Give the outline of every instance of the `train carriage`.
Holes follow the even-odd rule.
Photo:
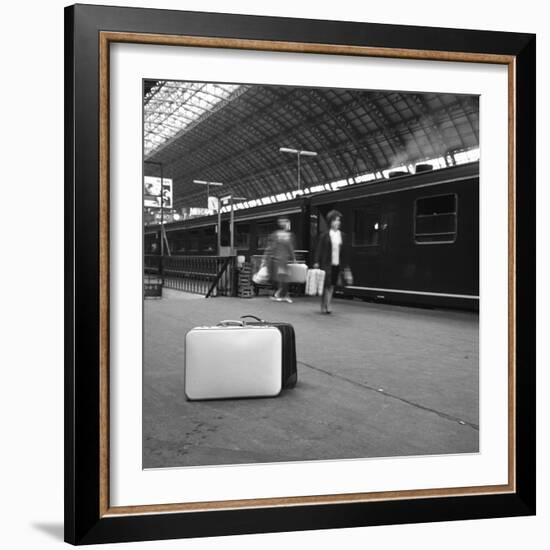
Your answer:
[[[343,214],[343,229],[349,237],[351,267],[355,283],[339,291],[343,296],[415,305],[479,309],[479,162],[429,171],[368,183],[351,185],[338,190],[304,195],[289,201],[234,211],[235,227],[234,242],[237,253],[248,259],[264,252],[269,234],[274,230],[278,216],[289,217],[298,248],[310,252],[306,259],[311,265],[318,235],[326,228],[325,216],[334,207]],[[170,253],[178,255],[217,254],[217,216],[208,216],[165,225]],[[145,252],[150,253],[158,248],[158,226],[145,228]],[[229,246],[229,215],[225,213],[222,217],[221,246]]]
[[[351,246],[350,260],[355,284],[342,290],[344,294],[385,301],[477,309],[479,298],[479,164],[475,163],[411,176],[404,176],[364,187],[360,192],[351,187],[334,194],[329,203],[326,197],[311,197],[311,212],[318,217],[318,229],[312,231],[311,240],[313,246],[316,234],[327,227],[323,217],[334,207],[343,214],[343,230],[347,233]]]

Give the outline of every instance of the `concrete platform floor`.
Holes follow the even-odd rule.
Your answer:
[[[143,449],[143,468],[225,464],[441,454],[478,452],[478,315],[465,312],[421,309],[368,303],[356,300],[335,300],[332,315],[320,315],[318,298],[297,298],[293,304],[272,302],[265,296],[249,299],[227,298],[206,298],[168,290],[161,300],[146,300],[144,306]],[[284,391],[278,398],[199,402],[186,402],[183,391],[184,336],[193,326],[214,324],[249,313],[268,319],[291,322],[296,330],[299,380],[296,389]]]

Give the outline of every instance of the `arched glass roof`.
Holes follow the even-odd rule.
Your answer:
[[[151,155],[163,145],[184,130],[197,123],[220,108],[237,92],[243,87],[233,84],[203,83],[199,82],[159,81],[149,88],[145,96],[144,121],[144,150],[146,155]]]
[[[301,192],[309,193],[387,177],[389,169],[400,169],[413,172],[415,163],[427,161],[437,168],[479,159],[479,98],[472,95],[279,86],[160,81],[149,84],[144,95],[145,135],[145,158],[147,162],[162,163],[165,177],[174,179],[174,207],[205,206],[205,188],[192,183],[196,180],[224,182],[219,194],[230,193],[247,198],[242,207],[292,198],[297,193],[297,156],[280,152],[281,147],[315,151],[317,156],[300,158]],[[158,168],[145,164],[145,175],[158,175]]]

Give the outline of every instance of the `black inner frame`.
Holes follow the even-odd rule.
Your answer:
[[[535,514],[535,159],[535,35],[528,34],[328,21],[84,5],[65,7],[65,433],[65,540],[73,544],[83,544],[346,527],[529,515]],[[126,32],[186,35],[443,51],[513,55],[516,59],[516,351],[516,493],[506,494],[410,499],[383,501],[156,514],[100,518],[99,505],[99,204],[99,32],[103,30]]]

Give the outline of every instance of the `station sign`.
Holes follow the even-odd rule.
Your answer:
[[[161,192],[161,177],[144,176],[144,207],[149,208],[160,208],[161,206],[160,198]],[[162,184],[163,208],[171,209],[173,204],[173,181],[169,178],[162,178]]]
[[[210,212],[210,213],[214,213],[218,212],[220,205],[220,201],[217,197],[211,196],[209,197],[208,198],[208,203],[207,207]]]
[[[206,208],[194,207],[190,207],[189,210],[189,216],[193,217],[196,216],[203,216],[210,215],[211,211],[210,210]]]

